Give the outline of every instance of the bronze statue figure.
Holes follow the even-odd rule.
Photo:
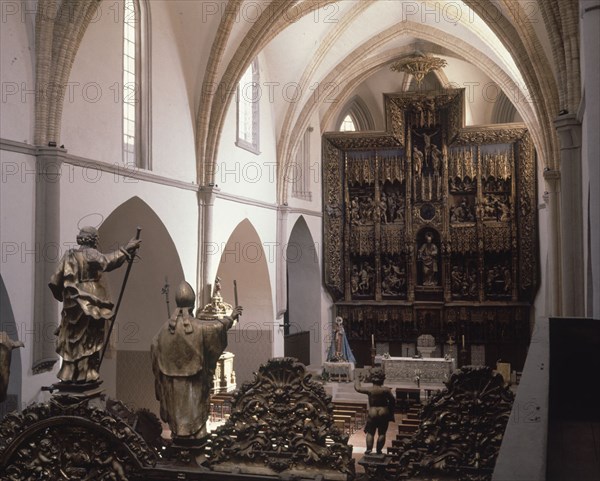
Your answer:
[[[5,401],[7,396],[7,392],[10,373],[11,357],[12,350],[16,348],[24,347],[24,344],[20,341],[15,341],[9,338],[8,334],[4,331],[0,331],[0,403]]]
[[[224,304],[217,289],[211,303],[198,313],[198,318],[192,315],[195,302],[195,294],[192,287],[185,281],[179,285],[176,294],[176,310],[154,338],[151,347],[152,365],[155,378],[155,394],[160,403],[160,413],[162,420],[168,423],[174,437],[201,438],[206,434],[206,424],[210,409],[210,391],[217,362],[227,345],[227,332],[242,312],[242,307],[238,306],[231,310],[229,305]]]
[[[63,255],[57,271],[51,278],[49,285],[55,298],[63,303],[61,323],[55,332],[57,339],[56,351],[62,358],[62,365],[57,376],[62,381],[70,381],[83,383],[96,381],[99,377],[100,354],[105,340],[107,321],[113,316],[113,306],[101,274],[118,268],[126,261],[133,258],[142,241],[134,239],[130,240],[126,246],[106,254],[99,252],[97,248],[99,238],[97,229],[93,227],[83,227],[77,237],[78,248],[70,249]]]
[[[368,395],[369,409],[367,422],[364,430],[366,434],[366,449],[365,454],[370,454],[373,448],[375,432],[378,434],[376,446],[376,450],[377,454],[381,454],[384,446],[389,422],[394,420],[395,398],[389,387],[383,386],[385,375],[381,368],[372,368],[370,371],[369,380],[373,383],[372,387],[361,387],[362,374],[355,379],[355,390],[360,393]]]

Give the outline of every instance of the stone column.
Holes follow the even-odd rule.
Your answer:
[[[51,370],[58,358],[55,348],[55,339],[54,332],[59,322],[58,315],[59,307],[48,286],[49,279],[54,273],[62,254],[62,249],[60,243],[60,191],[61,169],[66,154],[66,150],[53,147],[40,147],[36,155],[35,227],[34,307],[33,328],[34,332],[33,347],[32,372],[36,374]]]
[[[199,263],[197,272],[198,296],[197,308],[201,309],[210,302],[212,286],[214,279],[210,277],[217,272],[213,270],[214,263],[219,260],[214,258],[219,254],[219,250],[213,239],[213,215],[215,198],[220,189],[212,185],[199,187],[198,195],[199,217],[198,250],[198,261]]]
[[[561,284],[560,288],[562,301],[562,316],[585,316],[583,245],[582,175],[581,166],[581,125],[574,114],[566,114],[558,117],[555,121],[560,143],[560,232]]]
[[[588,263],[586,267],[587,279],[587,308],[586,316],[600,319],[600,251],[598,247],[600,243],[600,223],[598,209],[600,202],[600,145],[598,141],[598,132],[600,128],[600,64],[597,58],[600,41],[600,0],[580,0],[580,12],[581,64],[584,68],[583,77],[583,89],[584,94],[582,115],[584,144],[583,153],[584,182],[588,183],[589,188],[584,188],[584,211],[588,210],[588,214],[584,220],[589,223],[589,232],[587,238],[583,240],[587,245]]]
[[[278,327],[284,325],[284,315],[287,309],[287,270],[286,251],[288,236],[288,227],[289,207],[285,204],[277,207],[276,257],[276,301],[274,335],[279,335],[283,336],[283,329]],[[274,351],[272,356],[284,356],[284,342],[274,342],[273,347]]]
[[[546,298],[547,312],[543,315],[548,317],[555,316],[560,316],[562,303],[560,285],[561,273],[560,244],[560,204],[559,200],[560,180],[560,171],[547,169],[543,173],[546,184],[547,190],[544,195],[544,199],[548,209],[548,230],[547,234],[548,250],[547,281]]]

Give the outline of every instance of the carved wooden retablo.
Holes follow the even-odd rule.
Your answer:
[[[245,383],[239,392],[235,394],[230,418],[209,440],[207,450],[211,453],[208,463],[212,470],[224,472],[238,472],[252,474],[310,477],[320,475],[326,480],[348,480],[354,477],[354,461],[352,457],[352,447],[347,444],[348,436],[340,432],[334,424],[332,399],[325,394],[322,384],[313,381],[302,364],[291,358],[275,358],[260,367],[253,382]]]
[[[369,341],[372,334],[379,342],[389,342],[391,356],[402,356],[402,342],[414,345],[419,334],[431,334],[440,348],[449,339],[465,339],[467,352],[473,346],[485,346],[485,364],[494,365],[499,358],[510,362],[518,371],[523,365],[529,340],[529,312],[537,286],[536,175],[533,143],[523,123],[476,127],[464,127],[464,89],[447,89],[440,92],[424,92],[384,95],[387,132],[325,133],[323,139],[324,281],[336,304],[336,314],[344,317],[347,336],[359,364],[369,364]]]

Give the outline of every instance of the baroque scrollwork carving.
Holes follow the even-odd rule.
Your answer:
[[[156,454],[133,428],[123,420],[104,409],[89,406],[86,401],[73,403],[72,399],[66,404],[53,399],[48,403],[31,405],[21,412],[15,412],[6,416],[0,425],[0,478],[11,480],[63,479],[76,480],[110,480],[127,481],[131,476],[135,477],[145,467],[154,466],[157,461]]]
[[[354,476],[354,462],[352,458],[352,447],[347,444],[348,437],[337,429],[333,420],[333,407],[321,384],[313,381],[302,365],[292,358],[275,358],[260,367],[253,381],[246,383],[234,397],[231,416],[224,426],[218,428],[209,440],[208,446],[211,452],[210,467],[216,471],[228,469],[236,465],[243,473],[262,472],[266,469],[276,473],[295,475],[304,474],[321,474],[324,479],[339,479],[339,474],[345,474],[349,480]]]
[[[464,479],[490,480],[511,410],[514,396],[504,384],[502,376],[488,367],[466,366],[453,373],[444,390],[433,397],[423,410],[419,428],[413,437],[404,443],[399,461],[400,476],[416,476],[420,474],[444,474]]]

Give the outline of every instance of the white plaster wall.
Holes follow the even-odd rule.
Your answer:
[[[123,28],[122,1],[104,2],[85,34],[73,65],[64,104],[61,141],[71,154],[118,165],[122,164],[122,60]],[[194,136],[193,101],[186,86],[180,53],[174,40],[176,35],[165,11],[165,2],[148,2],[152,10],[151,43],[151,78],[152,170],[158,174],[193,183],[196,178]]]
[[[295,224],[302,214],[315,244],[316,250],[316,256],[319,272],[320,297],[319,318],[315,320],[310,329],[311,335],[311,360],[313,356],[313,348],[315,353],[320,352],[319,356],[321,360],[325,359],[330,340],[331,330],[331,323],[334,318],[333,305],[332,299],[322,284],[323,261],[322,224],[322,216],[313,215],[309,215],[302,213],[294,212],[292,208],[292,211],[288,217],[288,236],[290,235]]]
[[[35,87],[34,74],[34,58],[32,14],[27,14],[25,8],[27,2],[2,2],[2,9],[0,23],[0,75],[1,94],[0,103],[0,138],[8,139],[32,144],[34,132],[34,115],[35,97],[33,92]]]
[[[33,354],[33,320],[34,274],[36,255],[43,255],[44,249],[36,249],[34,238],[35,158],[32,156],[0,150],[0,158],[2,177],[0,181],[0,242],[1,248],[0,271],[5,284],[12,307],[19,338],[26,346],[22,349],[18,350],[22,360],[22,391],[21,398],[22,406],[35,401],[45,401],[48,397],[48,392],[42,393],[39,387],[51,385],[56,379],[57,365],[53,371],[33,376],[31,369]],[[43,336],[52,336],[53,332],[44,332]]]
[[[167,9],[170,2],[151,2],[152,16],[152,116],[153,143],[152,148],[153,169],[156,173],[194,183],[196,179],[196,164],[194,132],[195,128],[193,107],[194,99],[191,92],[186,88],[184,60],[175,40],[180,34],[170,21]]]
[[[122,60],[123,26],[122,1],[102,3],[84,35],[74,61],[64,101],[60,141],[71,154],[118,165],[122,163]]]
[[[219,262],[231,235],[240,222],[247,218],[259,235],[260,242],[265,252],[272,292],[275,293],[275,264],[277,257],[275,250],[277,242],[276,235],[276,228],[277,214],[275,209],[265,208],[239,203],[229,199],[217,198],[215,202],[213,216],[214,222],[212,243],[210,247],[209,264],[209,279],[214,279],[218,269]],[[244,256],[244,249],[252,246],[241,243],[239,247],[239,255]],[[248,250],[246,257],[252,257],[254,253]],[[253,238],[249,243],[255,243]],[[274,319],[274,311],[271,315]]]
[[[273,276],[269,274],[270,266],[275,263],[274,249],[264,244],[255,227],[248,219],[244,219],[241,223],[237,225],[220,253],[213,255],[219,258],[218,274],[221,279],[222,295],[225,301],[231,304],[235,304],[233,281],[237,281],[238,301],[244,308],[243,315],[229,332],[227,350],[235,354],[234,368],[237,375],[238,385],[251,379],[254,371],[270,357],[277,355],[274,346],[281,343],[282,332],[274,318],[273,311],[274,297],[272,283]]]
[[[61,241],[67,243],[74,242],[78,229],[78,225],[97,225],[109,216],[115,208],[132,197],[137,195],[158,215],[172,238],[180,257],[186,279],[193,283],[196,278],[197,262],[197,237],[198,221],[196,192],[129,178],[93,169],[69,165],[63,165],[61,181]],[[135,235],[136,219],[131,219],[131,236]],[[114,240],[125,243],[129,238]]]
[[[321,160],[322,152],[321,126],[318,113],[316,112],[312,115],[309,125],[314,128],[310,135],[310,151],[309,170],[308,174],[310,181],[311,200],[297,198],[292,196],[292,184],[295,174],[291,174],[290,183],[287,188],[288,195],[287,200],[289,206],[311,210],[316,212],[320,212],[322,208],[322,158]]]
[[[273,120],[273,108],[265,82],[269,82],[268,72],[259,55],[259,65],[261,92],[259,107],[260,123],[259,146],[260,154],[258,155],[236,146],[236,120],[237,110],[234,96],[227,112],[220,141],[216,166],[215,183],[225,192],[268,202],[275,202],[277,173],[276,164],[276,147],[275,126]],[[282,100],[275,96],[274,100],[278,102]]]

